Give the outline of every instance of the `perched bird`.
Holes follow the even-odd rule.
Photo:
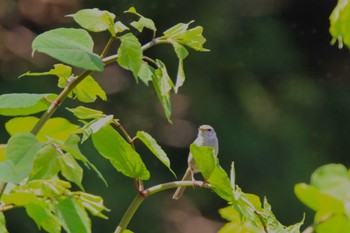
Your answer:
[[[201,125],[198,130],[198,135],[194,142],[197,146],[206,146],[213,147],[215,150],[215,154],[217,157],[219,148],[218,142],[218,139],[215,131],[214,128],[209,125]],[[189,153],[188,160],[188,167],[182,179],[182,181],[194,180],[194,174],[200,171],[195,163],[195,162],[191,153]],[[182,186],[177,188],[173,196],[173,199],[177,200],[181,197],[184,192],[186,187]]]

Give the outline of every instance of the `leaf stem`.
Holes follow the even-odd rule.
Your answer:
[[[116,38],[112,36],[107,43],[103,51],[100,56],[102,57],[100,58],[104,58],[108,52],[110,48],[110,47]]]
[[[159,192],[174,188],[176,188],[182,186],[194,186],[204,188],[211,188],[211,184],[201,181],[173,181],[175,182],[170,182],[162,184],[157,185],[144,190],[141,192],[137,194],[137,195],[129,206],[117,227],[114,233],[121,233],[125,230],[132,218],[135,213],[141,204],[145,199],[146,198]]]

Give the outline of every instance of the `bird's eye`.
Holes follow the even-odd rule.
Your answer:
[[[213,130],[209,128],[207,129],[209,132]]]

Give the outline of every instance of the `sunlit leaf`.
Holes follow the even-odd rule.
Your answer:
[[[143,131],[138,131],[137,133],[137,137],[145,144],[156,157],[170,170],[172,174],[176,177],[176,175],[173,171],[170,166],[170,161],[163,149],[159,146],[154,138],[149,134]]]
[[[67,199],[60,200],[57,205],[55,209],[55,213],[60,223],[67,232],[68,233],[90,233],[91,231],[91,221],[86,212],[84,208],[80,206],[71,199],[69,198],[65,198]]]
[[[17,184],[25,178],[31,173],[33,166],[35,156],[37,152],[41,149],[42,145],[37,140],[35,136],[29,133],[18,133],[10,138],[8,142],[6,151],[6,155],[7,161],[0,163],[0,180],[3,182],[9,182]]]
[[[28,215],[34,220],[40,230],[42,228],[46,231],[50,233],[60,233],[61,231],[61,227],[57,218],[49,209],[42,205],[32,204],[28,204],[25,208]]]
[[[340,164],[329,164],[322,166],[315,170],[312,175],[310,184],[315,187],[324,192],[340,200],[347,201],[350,194],[350,177],[347,169],[344,165]]]
[[[105,92],[100,86],[93,78],[92,76],[88,76],[85,78],[74,88],[73,93],[74,93],[76,98],[82,102],[87,103],[95,102],[97,96],[101,98],[103,100],[107,100],[107,97]]]
[[[294,191],[299,200],[301,201],[307,206],[312,209],[316,211],[320,211],[321,210],[331,212],[340,213],[344,212],[344,207],[341,201],[336,199],[328,194],[324,193],[315,187],[302,183],[300,183],[296,185],[295,184]]]
[[[118,50],[118,57],[117,61],[119,65],[123,68],[131,71],[137,82],[138,73],[141,67],[143,61],[142,60],[143,53],[142,52],[141,45],[137,38],[131,33],[128,33],[120,37],[121,42],[120,46]]]
[[[76,22],[82,27],[90,31],[97,32],[105,31],[106,30],[113,26],[115,17],[116,16],[112,13],[104,10],[100,10],[96,8],[92,9],[85,9],[81,10],[74,14],[69,15],[67,16],[73,17]]]
[[[49,137],[64,141],[72,134],[80,133],[79,126],[75,125],[71,123],[67,120],[63,118],[50,118],[45,124],[41,130],[38,134],[37,137],[39,141],[47,141]],[[35,117],[19,117],[11,119],[5,125],[7,132],[11,135],[21,132],[30,132],[39,120],[39,118]]]
[[[124,138],[116,131],[110,126],[106,126],[102,128],[97,132],[93,134],[92,137],[93,143],[98,152],[111,162],[114,167],[120,172],[129,177],[138,179],[147,180],[150,178],[150,174],[142,160],[140,156]]]
[[[73,115],[80,119],[98,119],[103,117],[106,115],[101,111],[97,110],[85,107],[86,106],[79,106],[75,108],[68,108],[66,109],[75,114]]]
[[[35,203],[39,204],[41,202],[37,199],[39,198],[33,193],[27,192],[14,192],[7,194],[3,194],[2,199],[3,202],[9,205],[9,204],[13,204],[17,206],[26,206],[26,205]]]
[[[55,94],[35,94],[17,93],[15,94],[6,94],[0,95],[0,115],[9,116],[15,116],[28,115],[36,113],[47,110],[50,105],[50,101],[52,101],[58,96]]]
[[[32,43],[33,53],[37,51],[44,53],[60,61],[68,64],[74,66],[88,70],[99,71],[103,71],[104,67],[102,60],[99,55],[93,53],[93,41],[91,37],[88,32],[82,29],[64,28],[60,28],[45,32],[37,36]]]

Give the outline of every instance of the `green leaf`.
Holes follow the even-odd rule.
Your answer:
[[[116,17],[114,14],[107,11],[103,11],[96,8],[92,9],[85,9],[81,10],[74,14],[68,15],[69,17],[73,17],[76,22],[82,27],[90,31],[97,32],[99,32],[107,30],[111,27],[113,27],[115,17]]]
[[[338,39],[338,48],[342,48],[344,43],[349,49],[350,47],[350,31],[348,25],[348,23],[350,19],[350,4],[348,1],[344,0],[339,0],[337,4],[331,14],[329,18],[330,22],[330,26],[329,31],[333,38],[331,44],[335,44]]]
[[[90,233],[91,231],[91,221],[83,207],[81,207],[71,199],[67,198],[59,201],[55,209],[55,213],[60,223],[67,232],[68,233]]]
[[[176,175],[173,171],[170,166],[170,161],[163,149],[159,146],[154,138],[149,134],[143,131],[138,131],[137,133],[137,137],[144,143],[155,156],[167,167],[174,176],[175,178],[176,176]]]
[[[93,144],[100,154],[110,161],[115,168],[126,176],[139,179],[146,180],[150,179],[150,174],[142,160],[140,156],[124,138],[116,131],[110,126],[105,126],[96,133],[92,135]]]
[[[127,30],[129,30],[129,28],[121,22],[119,21],[117,21],[116,23],[115,21],[114,28],[115,33],[119,33],[123,32]]]
[[[31,180],[38,179],[49,179],[57,175],[60,170],[60,164],[58,158],[59,155],[54,146],[50,144],[47,144],[42,148],[38,151],[36,157],[34,161],[33,170],[30,177]]]
[[[83,185],[82,187],[83,170],[70,153],[67,153],[63,154],[62,156],[62,154],[58,157],[61,167],[61,172],[64,177],[68,180],[71,181],[77,185],[80,189],[84,190]]]
[[[184,84],[185,80],[185,75],[183,65],[183,60],[188,56],[188,52],[186,48],[178,43],[174,42],[172,43],[177,56],[179,60],[179,62],[177,76],[176,82],[174,90],[175,90],[175,93],[177,93],[179,88]]]
[[[102,128],[108,125],[113,121],[114,117],[113,115],[109,115],[99,119],[95,119],[84,125],[83,129],[83,135],[82,142],[83,142],[87,139],[93,134],[97,132]]]
[[[315,187],[302,183],[300,183],[296,185],[295,184],[294,191],[299,200],[314,211],[324,211],[336,213],[343,213],[344,211],[344,207],[342,203],[342,202],[327,194],[321,191]]]
[[[35,156],[42,146],[37,140],[35,136],[29,133],[18,133],[9,139],[6,151],[6,155],[7,161],[0,163],[0,180],[3,182],[9,182],[17,184],[25,178],[31,173],[33,166]]]
[[[160,39],[166,39],[171,42],[176,42],[189,47],[195,50],[200,51],[209,51],[208,49],[204,48],[203,49],[203,45],[206,41],[202,34],[203,30],[203,27],[199,26],[196,27],[191,29],[188,29],[189,25],[194,21],[190,21],[188,24],[180,23],[176,25],[164,32],[164,36]]]
[[[100,217],[106,219],[108,219],[108,217],[103,214],[102,215],[102,211],[109,211],[109,209],[105,207],[103,203],[103,199],[99,196],[94,195],[82,192],[76,192],[78,193],[76,202],[78,203],[90,212],[92,215]]]
[[[65,151],[71,154],[74,158],[83,162],[88,168],[92,168],[100,179],[104,182],[106,186],[108,186],[107,182],[104,178],[100,171],[96,168],[96,166],[89,161],[80,151],[78,144],[80,141],[80,140],[79,136],[75,135],[71,135],[64,143],[60,141],[52,141],[55,143],[59,146],[60,149]]]
[[[74,116],[75,116],[80,119],[99,119],[106,116],[102,111],[97,110],[89,108],[83,106],[79,106],[75,108],[65,108],[74,114]]]
[[[50,101],[52,101],[58,96],[55,94],[31,94],[23,93],[19,94],[6,94],[0,95],[0,115],[9,116],[13,116],[28,115],[40,112],[47,110],[50,105]]]
[[[42,52],[60,61],[68,64],[74,66],[88,70],[99,71],[103,71],[104,67],[102,60],[99,55],[93,53],[93,41],[91,37],[88,32],[82,29],[64,28],[60,28],[45,32],[37,36],[32,43],[33,53],[37,51]]]
[[[172,123],[171,119],[171,109],[170,92],[173,87],[174,89],[174,85],[168,74],[167,70],[164,64],[160,60],[156,60],[157,64],[159,68],[158,69],[154,71],[154,75],[152,77],[153,85],[158,97],[165,112],[165,114],[169,122]]]
[[[142,62],[142,64],[138,73],[138,76],[145,85],[148,86],[149,82],[152,81],[153,72],[151,67],[146,62]]]
[[[123,13],[131,13],[136,15],[139,17],[140,17],[138,21],[135,21],[130,24],[140,32],[142,32],[144,27],[145,27],[153,31],[157,31],[157,30],[153,21],[153,20],[150,19],[145,17],[138,13],[134,7],[132,7]]]
[[[0,212],[0,232],[4,233],[8,233],[6,226],[6,222],[5,217],[3,213],[4,212]]]
[[[212,188],[216,194],[220,196],[220,197],[229,202],[233,201],[234,200],[233,191],[231,187],[231,184],[227,174],[220,166],[216,166],[208,180],[212,186]]]
[[[197,146],[196,144],[192,143],[190,146],[190,151],[196,163],[204,178],[208,181],[215,169],[218,165],[218,160],[215,154],[215,150],[213,147],[203,146]]]
[[[46,231],[50,233],[60,233],[61,231],[61,227],[57,218],[46,206],[34,204],[30,204],[26,206],[26,211],[29,216],[34,220],[40,230],[42,228]]]
[[[80,133],[79,126],[75,125],[71,123],[67,120],[63,118],[50,118],[45,124],[39,133],[38,133],[37,137],[39,141],[46,141],[50,138],[55,138],[55,139],[64,141],[72,134]],[[39,118],[35,117],[18,117],[10,120],[6,122],[5,127],[7,131],[10,135],[14,135],[20,132],[30,132],[39,120]]]
[[[155,31],[157,30],[153,21],[154,20],[148,19],[150,18],[140,17],[138,21],[135,21],[130,24],[140,32],[142,32],[144,28],[147,28],[153,31]]]
[[[72,68],[69,66],[62,64],[55,64],[53,69],[51,69],[47,72],[29,72],[29,71],[21,75],[19,78],[26,76],[40,76],[53,75],[58,77],[59,79],[58,83],[58,87],[62,88],[66,87],[67,83],[71,77],[72,75]]]
[[[323,219],[317,222],[316,227],[315,229],[317,233],[341,233],[350,232],[350,225],[348,216],[342,214],[338,214],[336,215],[332,215],[330,218],[329,216],[325,222],[324,217],[322,217]]]
[[[254,223],[253,225],[251,221],[246,221],[242,219],[240,215],[232,206],[228,206],[219,210],[221,217],[229,221],[230,222],[226,224],[221,228],[218,233],[261,233],[262,229],[258,228]]]
[[[138,73],[141,67],[143,61],[142,58],[143,55],[140,42],[138,40],[132,33],[128,33],[120,37],[121,42],[120,46],[118,50],[118,57],[117,61],[119,65],[123,68],[131,71],[137,82]]]
[[[267,230],[267,232],[272,232],[287,233],[287,231],[282,224],[278,221],[273,213],[272,214],[271,206],[267,201],[266,197],[264,200],[264,210],[262,214],[261,212],[262,217],[264,220]]]
[[[8,205],[12,204],[18,206],[24,206],[35,203],[39,204],[41,202],[37,199],[39,198],[33,193],[27,192],[23,192],[23,191],[21,192],[12,192],[8,194],[3,194],[2,201]]]
[[[88,76],[82,80],[74,89],[73,92],[78,100],[82,102],[87,103],[95,102],[95,101],[98,95],[102,100],[106,101],[107,99],[106,93],[104,91],[100,86],[93,78],[92,76]]]
[[[344,165],[340,164],[328,164],[323,166],[322,166],[314,171],[311,177],[311,185],[316,187],[320,190],[338,199],[338,200],[347,201],[350,194],[350,177],[347,169]]]

